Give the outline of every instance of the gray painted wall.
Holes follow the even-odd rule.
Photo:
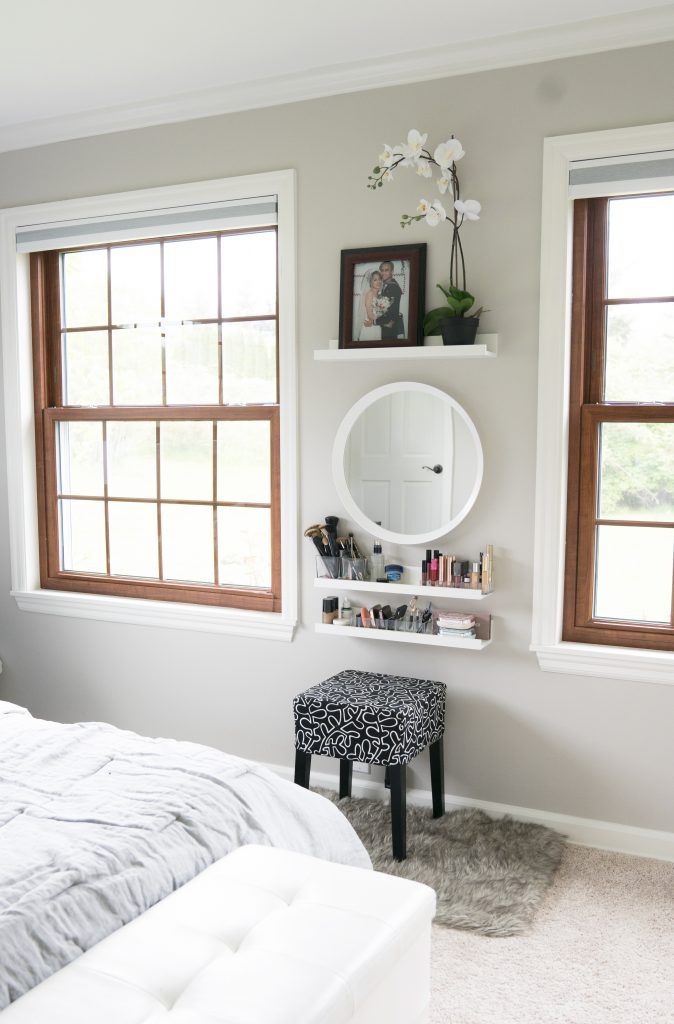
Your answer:
[[[397,367],[331,368],[313,361],[312,351],[336,335],[340,248],[412,240],[429,240],[429,289],[446,274],[448,234],[418,226],[402,236],[397,215],[412,210],[429,185],[408,172],[374,196],[363,185],[383,142],[396,143],[411,126],[429,131],[436,142],[454,130],[468,151],[461,168],[464,194],[483,201],[483,220],[464,231],[471,286],[490,309],[482,330],[499,331],[502,347],[498,360],[403,371],[445,389],[467,408],[481,433],[486,459],[485,483],[474,510],[451,538],[451,550],[469,554],[492,540],[499,554],[492,610],[499,618],[496,642],[482,654],[331,639],[311,632],[320,604],[311,586],[313,548],[302,541],[302,624],[292,645],[21,613],[10,598],[4,436],[0,450],[0,653],[4,661],[0,696],[27,704],[37,715],[62,720],[100,719],[143,732],[189,738],[272,763],[292,763],[291,696],[343,666],[360,667],[438,678],[449,685],[446,780],[449,793],[665,830],[674,829],[672,720],[674,687],[540,673],[529,650],[535,470],[538,291],[542,141],[545,136],[665,121],[674,118],[674,44],[656,46],[510,69],[70,142],[0,156],[0,207],[288,167],[297,168],[299,181],[299,331],[301,471],[301,527],[339,511],[328,465],[332,439],[342,415],[354,400],[376,385],[402,378]],[[427,786],[427,765],[419,761],[409,784]]]

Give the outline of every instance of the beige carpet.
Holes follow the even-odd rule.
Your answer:
[[[490,938],[440,927],[433,928],[433,993],[429,1024],[674,1024],[674,864],[570,846],[529,934],[508,938]]]

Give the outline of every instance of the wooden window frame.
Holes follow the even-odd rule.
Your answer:
[[[674,650],[674,592],[670,624],[665,625],[604,619],[593,615],[596,527],[601,524],[674,528],[672,522],[603,520],[597,514],[599,455],[599,438],[602,423],[674,422],[674,404],[614,403],[604,401],[605,344],[606,340],[606,306],[613,303],[606,296],[609,197],[575,200],[574,209],[573,244],[567,512],[562,640],[574,642],[669,651]],[[674,301],[674,295],[656,298],[619,301],[624,302]]]
[[[276,309],[273,314],[222,318],[219,306],[217,322],[276,321],[276,404],[259,405],[166,405],[164,382],[162,406],[64,406],[62,400],[60,251],[34,252],[30,258],[30,279],[36,454],[36,470],[40,585],[44,589],[209,605],[253,611],[282,613],[280,437],[279,374],[278,271],[276,285]],[[146,579],[67,571],[60,568],[56,458],[56,424],[61,421],[93,421],[105,423],[116,420],[155,422],[158,430],[160,421],[199,420],[214,423],[214,477],[216,470],[217,422],[249,420],[270,422],[270,504],[271,524],[271,588],[240,587]],[[225,236],[263,230],[276,230],[272,226],[147,239],[147,244],[199,237]],[[256,503],[218,501],[214,483],[213,501],[196,501],[197,505],[212,507],[215,520],[219,506],[258,507]],[[219,343],[219,394],[222,402],[222,351]],[[106,523],[109,498],[106,485],[103,496],[95,496],[104,503]],[[142,244],[137,241],[126,243],[112,242],[102,248]],[[160,494],[147,501],[159,508]],[[214,553],[215,578],[217,582],[217,540]],[[106,557],[109,569],[109,542],[106,528]],[[110,386],[112,391],[112,372],[110,367]],[[159,446],[156,457],[159,464]]]

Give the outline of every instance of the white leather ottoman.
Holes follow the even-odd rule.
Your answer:
[[[430,925],[435,909],[435,893],[425,886],[383,874],[329,863],[268,847],[248,846],[231,853],[141,916],[106,939],[2,1011],[3,1024],[347,1024],[417,1024],[425,1020],[429,994]]]

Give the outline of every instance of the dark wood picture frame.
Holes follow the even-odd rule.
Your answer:
[[[422,345],[425,302],[426,242],[406,245],[393,245],[341,250],[340,294],[339,347],[344,349],[391,348]],[[405,337],[362,341],[354,340],[354,276],[356,266],[365,263],[379,263],[389,261],[408,261],[410,278]]]

